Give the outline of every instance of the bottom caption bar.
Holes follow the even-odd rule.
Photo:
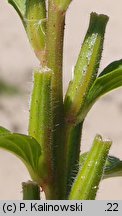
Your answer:
[[[57,201],[0,201],[0,216],[6,215],[15,215],[19,216],[20,215],[28,216],[35,215],[33,216],[39,215],[50,216],[59,215],[57,216],[64,215],[70,215],[70,216],[75,214],[75,216],[93,216],[91,215],[98,216],[109,216],[107,215],[114,216],[122,216],[122,201],[95,201],[67,201],[69,200],[65,201],[59,200]]]

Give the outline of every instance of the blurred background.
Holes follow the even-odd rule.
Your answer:
[[[38,66],[39,63],[31,49],[22,24],[14,9],[7,3],[7,0],[0,0],[0,125],[7,128],[12,131],[27,134],[29,111],[29,101],[32,88],[32,76],[33,68]],[[112,61],[122,58],[122,14],[121,12],[122,4],[121,0],[116,1],[112,0],[74,0],[69,8],[66,19],[65,41],[64,52],[64,92],[65,92],[72,74],[72,70],[75,64],[82,42],[88,26],[90,13],[92,12],[102,13],[108,15],[110,18],[107,28],[101,64],[100,71]],[[110,138],[113,142],[113,143],[110,153],[122,159],[122,89],[118,89],[97,102],[87,116],[84,126],[81,150],[84,151],[88,150],[94,138],[97,133],[101,134],[104,138]],[[0,200],[7,199],[22,199],[21,186],[21,182],[26,181],[30,178],[23,164],[13,155],[0,149]],[[122,177],[117,177],[119,178],[108,179],[101,182],[97,197],[98,200],[117,199],[122,199]]]

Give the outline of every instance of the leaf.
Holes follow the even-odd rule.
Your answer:
[[[104,174],[103,179],[109,178],[111,177],[115,177],[122,176],[122,160],[120,160],[120,159],[113,156],[108,156],[108,158],[106,162],[106,165],[104,169]]]
[[[109,155],[106,161],[104,169],[104,173],[102,179],[110,178],[111,177],[115,177],[122,176],[122,160],[119,159],[119,158],[112,156]],[[83,153],[80,157],[80,167],[82,167],[85,162],[86,159],[88,155],[88,152]]]
[[[116,61],[107,66],[99,76],[97,77],[89,91],[87,98],[87,103],[89,104],[93,104],[97,99],[110,91],[122,86],[122,59],[117,61]]]
[[[18,13],[22,19],[23,19],[26,9],[26,0],[8,0],[8,1],[15,9]]]
[[[22,21],[29,39],[31,45],[36,55],[41,62],[42,59],[42,62],[45,55],[45,44],[46,26],[46,5],[45,0],[8,0],[8,1],[15,9],[19,15]]]
[[[84,105],[80,111],[77,118],[77,124],[83,121],[83,119],[84,119],[91,108],[97,100],[99,98],[105,94],[106,94],[111,91],[117,88],[122,86],[122,59],[119,60],[114,62],[113,62],[106,67],[103,71],[96,79],[90,89],[87,95],[85,104]]]
[[[0,148],[2,148],[14,154],[22,160],[26,166],[33,180],[38,182],[39,184],[40,180],[40,177],[39,162],[41,155],[41,148],[39,144],[35,139],[30,136],[27,136],[22,134],[18,134],[14,133],[14,134],[11,133],[5,129],[1,127],[0,128]]]
[[[72,187],[71,192],[69,198],[69,200],[93,200],[95,199],[99,184],[102,177],[103,173],[104,166],[106,161],[109,150],[111,146],[111,142],[109,141],[103,141],[101,136],[99,135],[97,135],[94,140],[93,145],[90,152],[88,154],[85,161],[83,166],[81,167]]]
[[[0,136],[6,135],[11,133],[9,130],[1,126],[0,127]]]

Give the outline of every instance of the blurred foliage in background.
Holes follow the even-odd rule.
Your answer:
[[[4,81],[5,80],[0,79],[0,96],[4,94],[12,96],[12,95],[17,94],[20,92],[19,88],[18,88],[15,86]]]

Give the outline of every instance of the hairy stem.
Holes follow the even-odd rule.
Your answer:
[[[46,68],[37,69],[34,74],[34,84],[32,96],[31,101],[30,115],[29,126],[29,134],[33,137],[38,141],[42,148],[42,156],[40,159],[39,164],[40,174],[43,179],[41,186],[44,191],[49,193],[45,195],[49,198],[54,199],[56,198],[56,193],[55,189],[56,187],[54,185],[55,181],[53,165],[52,146],[52,136],[53,120],[52,99],[52,71],[48,69],[45,67]],[[53,189],[53,191],[52,198],[50,194]]]
[[[81,137],[83,122],[76,126],[71,124],[65,124],[64,133],[64,141],[66,144],[66,162],[67,168],[66,166],[67,174],[67,197],[70,191],[74,180],[76,176],[79,169],[79,161],[80,149]]]
[[[108,17],[104,15],[99,15],[95,13],[92,13],[90,18],[90,22],[89,27],[82,46],[74,71],[74,78],[70,83],[65,99],[65,111],[69,117],[73,116],[77,116],[78,112],[81,110],[88,92],[95,79],[97,75],[98,70],[102,52],[103,48],[104,35],[106,26],[108,19]]]
[[[78,114],[80,110],[82,113],[82,107],[85,102],[85,99],[89,90],[97,75],[100,60],[103,46],[103,42],[106,24],[108,20],[108,17],[104,15],[99,15],[95,13],[92,13],[91,16],[89,27],[82,46],[77,62],[75,68],[74,75],[74,79],[70,82],[68,90],[65,97],[64,105],[65,119],[67,131],[67,133],[64,139],[66,139],[64,141],[66,146],[67,170],[68,168],[67,177],[67,183],[68,193],[69,193],[73,180],[75,176],[74,171],[74,167],[77,167],[77,172],[78,170],[79,159],[80,145],[80,139],[82,126],[84,119],[83,117],[80,122],[79,120],[78,122]],[[77,151],[74,151],[75,146],[73,146],[73,143],[77,146]],[[77,134],[78,139],[75,138],[75,134]],[[76,142],[72,142],[72,140],[76,140]],[[75,152],[75,154],[72,153]],[[73,155],[73,157],[70,156]]]
[[[64,33],[65,15],[65,11],[62,10],[56,5],[54,0],[49,0],[48,12],[47,33],[47,65],[53,72],[52,88],[53,106],[53,114],[54,112],[53,121],[53,150],[54,166],[56,181],[57,188],[58,192],[57,199],[65,199],[65,154],[64,143],[61,141],[63,124],[64,124],[63,103],[63,98],[62,77],[62,73],[63,51],[63,43]]]
[[[122,160],[119,159],[119,158],[109,155],[107,158],[104,169],[104,173],[103,174],[102,179],[105,179],[115,177],[122,176]],[[86,152],[80,155],[80,160],[79,164],[81,168],[82,167],[88,155],[88,152]]]
[[[93,145],[90,152],[88,154],[86,161],[85,161],[83,166],[80,170],[74,183],[70,194],[69,199],[74,200],[94,200],[96,196],[96,193],[98,189],[99,183],[102,177],[105,164],[108,154],[109,150],[111,146],[111,142],[109,141],[103,141],[101,137],[102,136],[97,135],[94,140]]]

